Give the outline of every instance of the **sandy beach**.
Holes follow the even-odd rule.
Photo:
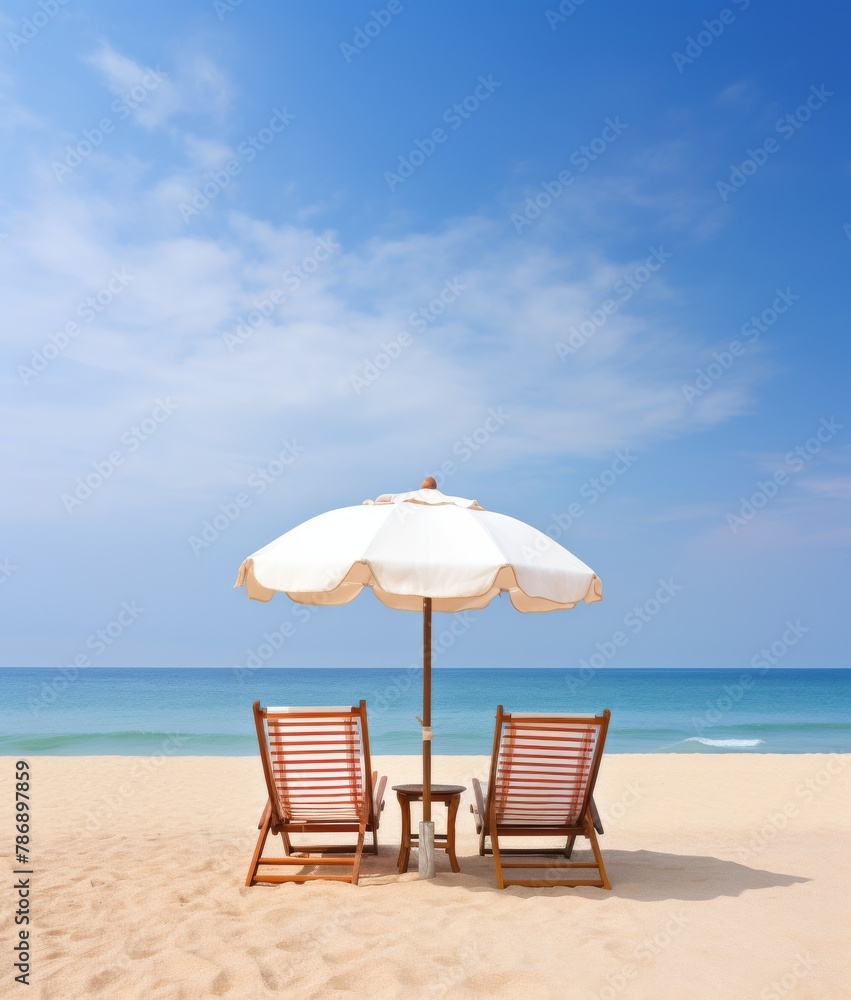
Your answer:
[[[258,760],[247,757],[45,757],[32,759],[33,843],[31,889],[31,985],[25,995],[60,1000],[75,998],[325,997],[420,998],[528,997],[533,998],[837,998],[847,996],[849,865],[849,757],[840,755],[730,755],[611,755],[604,760],[596,796],[607,831],[601,842],[613,886],[611,890],[496,888],[491,858],[479,858],[469,803],[471,775],[487,776],[485,757],[437,757],[434,780],[467,785],[457,825],[460,874],[452,874],[442,851],[433,882],[395,873],[400,825],[396,795],[388,789],[377,857],[366,855],[359,886],[323,883],[245,888],[243,884],[265,792]],[[4,959],[2,995],[16,996],[11,941],[16,940],[11,847],[14,759],[2,758],[2,849],[8,865],[1,919]],[[375,757],[390,784],[419,780],[416,757]]]

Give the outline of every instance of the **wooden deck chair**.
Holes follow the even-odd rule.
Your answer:
[[[261,708],[259,701],[254,701],[253,708],[261,758],[269,798],[258,825],[260,832],[245,884],[301,882],[324,878],[357,883],[366,832],[372,835],[372,852],[378,854],[377,834],[386,779],[371,771],[365,700],[350,708]],[[293,846],[289,836],[298,833],[356,833],[358,842],[353,846],[331,845]],[[329,866],[333,872],[350,865],[350,874],[258,874],[261,865],[300,867]],[[269,833],[282,835],[285,858],[261,857]],[[297,852],[303,855],[345,853],[352,857],[296,857]]]
[[[608,708],[599,716],[520,713],[506,714],[500,705],[497,710],[489,783],[484,791],[480,780],[473,778],[475,804],[471,806],[480,838],[480,854],[493,853],[499,889],[510,885],[535,886],[594,886],[611,889],[595,832],[603,832],[592,796],[602,756],[610,715]],[[506,837],[535,837],[566,838],[565,848],[544,850],[502,847],[500,840]],[[577,835],[589,838],[595,861],[582,862],[569,860]],[[506,879],[503,869],[547,869],[548,878]],[[559,878],[562,869],[596,869],[599,875],[598,879]],[[502,860],[503,855],[550,855],[553,860],[543,862]],[[493,846],[486,847],[487,837]]]

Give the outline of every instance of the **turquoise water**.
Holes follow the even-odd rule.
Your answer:
[[[421,672],[413,671],[346,669],[85,669],[74,672],[46,669],[0,669],[0,755],[58,754],[63,755],[124,754],[244,755],[257,753],[250,705],[256,699],[267,705],[345,705],[367,700],[371,743],[374,753],[411,754],[420,752],[419,729],[414,717],[421,712]],[[436,669],[433,675],[433,751],[437,754],[489,754],[496,706],[500,702],[508,710],[598,712],[607,707],[612,710],[608,752],[747,753],[823,753],[851,751],[851,670],[675,670],[603,669],[599,671]]]

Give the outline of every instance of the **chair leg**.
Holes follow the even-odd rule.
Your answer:
[[[362,824],[359,830],[357,844],[355,850],[355,854],[353,862],[352,878],[351,880],[353,885],[358,885],[359,870],[365,835],[365,824]]]
[[[447,828],[446,851],[450,861],[451,870],[455,873],[460,872],[460,867],[457,860],[455,849],[455,825],[456,817],[460,802],[460,794],[453,796],[451,800],[447,803]]]
[[[610,890],[611,886],[607,874],[597,839],[593,824],[588,822],[588,836],[603,885],[604,889]]]
[[[498,838],[498,834],[494,823],[494,826],[491,831],[491,836],[492,854],[494,859],[497,882],[498,889],[504,889],[505,885],[501,862]]]
[[[575,836],[570,836],[567,840],[564,851],[564,856],[566,859],[570,859],[575,842],[576,838]]]
[[[379,851],[378,835],[377,830],[373,828],[372,833],[372,854],[378,855]]]
[[[496,810],[495,798],[489,812],[489,830],[491,842],[492,854],[494,859],[498,889],[505,889],[505,882],[503,874],[500,854]]]
[[[259,866],[259,860],[261,856],[269,833],[271,828],[271,812],[267,811],[261,819],[260,831],[245,883],[249,887],[252,885]]]
[[[291,842],[287,833],[282,829],[281,834],[283,843],[285,856],[291,856],[293,852],[293,848]]]
[[[407,796],[397,792],[397,797],[400,805],[402,825],[400,850],[397,862],[398,873],[402,874],[407,872],[410,854],[411,842],[411,820],[410,801]]]

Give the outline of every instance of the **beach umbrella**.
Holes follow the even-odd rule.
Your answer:
[[[546,534],[520,520],[484,509],[477,501],[443,494],[429,476],[418,491],[381,495],[377,499],[323,513],[295,527],[249,556],[239,568],[235,587],[244,586],[250,600],[269,601],[277,591],[306,605],[339,605],[351,602],[366,586],[389,608],[423,612],[423,713],[421,718],[423,757],[423,822],[420,827],[419,877],[434,876],[433,827],[431,820],[431,612],[455,612],[485,608],[496,595],[506,592],[513,606],[521,612],[541,612],[573,608],[579,602],[592,603],[602,599],[602,583],[593,570]]]

